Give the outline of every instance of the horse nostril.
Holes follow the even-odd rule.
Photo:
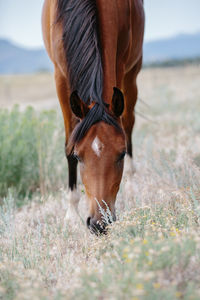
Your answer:
[[[91,217],[88,217],[86,222],[88,229],[90,226]]]

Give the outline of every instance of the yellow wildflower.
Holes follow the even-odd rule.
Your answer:
[[[127,252],[124,252],[122,256],[124,259],[128,259],[128,255]]]
[[[136,286],[136,289],[141,290],[145,289],[144,288],[144,285],[140,283],[139,282]]]
[[[155,289],[159,289],[160,288],[160,284],[157,282],[153,284],[153,286]]]
[[[126,258],[125,262],[127,263],[131,263],[132,261],[132,259],[130,258]]]
[[[176,237],[176,233],[174,232],[170,232],[170,236],[174,237],[175,235]]]
[[[182,293],[180,292],[176,292],[175,294],[176,298],[180,298],[182,295]]]

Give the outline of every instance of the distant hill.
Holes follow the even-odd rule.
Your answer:
[[[200,57],[200,33],[196,33],[198,34],[183,34],[170,38],[166,39],[147,42],[144,45],[144,63],[148,64],[149,63],[160,62],[174,60],[179,60],[195,58]]]
[[[160,40],[153,41],[144,43],[144,65],[150,65],[153,63],[161,63],[166,61],[168,62],[174,60],[192,59],[200,57],[200,33],[195,34],[182,34],[171,38]],[[41,71],[51,71],[53,67],[44,49],[32,50],[22,48],[13,44],[9,40],[0,39],[0,74],[27,73],[31,73]]]
[[[15,45],[8,41],[9,40],[0,39],[0,74],[26,73],[30,73],[47,70],[47,71],[52,70],[52,64],[49,59],[44,49],[34,50],[25,49],[21,47]]]

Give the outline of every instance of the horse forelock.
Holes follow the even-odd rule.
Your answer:
[[[58,10],[58,16],[57,20],[62,22],[63,30],[63,43],[69,75],[69,78],[71,91],[77,90],[80,97],[86,103],[92,99],[99,103],[102,103],[103,77],[102,64],[100,46],[98,35],[98,30],[97,9],[95,0],[57,0]]]
[[[122,129],[118,122],[116,118],[109,113],[103,106],[97,103],[90,109],[90,110],[87,114],[84,119],[83,119],[77,124],[72,133],[69,142],[67,146],[68,151],[67,149],[68,154],[72,154],[73,150],[75,144],[81,141],[81,140],[86,134],[91,127],[93,125],[99,122],[103,121],[109,125],[115,127],[118,131],[122,132]]]

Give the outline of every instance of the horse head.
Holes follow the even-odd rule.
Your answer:
[[[124,157],[126,153],[126,147],[125,136],[121,126],[120,116],[122,115],[124,107],[124,101],[122,92],[118,89],[114,87],[114,91],[111,104],[110,105],[100,104],[94,102],[90,105],[85,104],[79,97],[77,93],[73,92],[70,98],[70,104],[73,113],[80,121],[73,131],[67,147],[68,154],[73,155],[78,161],[80,165],[80,172],[81,176],[89,203],[90,211],[87,220],[87,226],[92,232],[99,233],[105,232],[106,225],[116,219],[115,212],[115,203],[122,176],[124,163]]]

